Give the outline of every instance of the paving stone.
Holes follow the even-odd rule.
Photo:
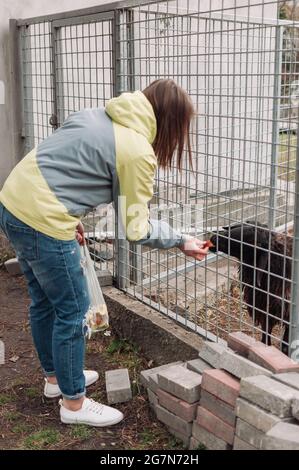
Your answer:
[[[157,394],[159,387],[157,374],[153,374],[149,376],[149,382],[148,389],[150,389],[153,393]]]
[[[292,414],[294,418],[298,421],[299,421],[299,399],[297,398],[292,401]]]
[[[186,436],[191,436],[192,430],[192,424],[185,421],[180,418],[159,405],[156,405],[156,408],[157,418],[162,422],[168,427],[177,431]]]
[[[176,437],[176,438],[184,444],[184,448],[189,448],[190,442],[190,436],[184,435],[186,434],[181,433],[174,429],[168,427],[168,429],[169,433]]]
[[[206,449],[211,450],[229,450],[233,447],[227,443],[213,434],[208,431],[201,426],[195,421],[193,423],[192,433],[192,437],[198,441],[201,445],[205,446]]]
[[[252,446],[247,442],[246,442],[241,439],[236,435],[235,435],[233,447],[233,450],[256,450],[258,449]]]
[[[272,377],[272,378],[279,381],[279,382],[284,383],[284,384],[296,389],[299,390],[299,373],[295,372],[287,372],[289,373],[275,374]]]
[[[249,359],[258,364],[268,369],[277,374],[281,373],[290,372],[294,372],[299,371],[299,364],[294,361],[287,356],[276,348],[272,346],[267,346],[261,343],[258,343],[250,348],[249,355]]]
[[[234,435],[235,427],[229,425],[213,414],[201,406],[199,406],[196,421],[199,425],[216,436],[229,444],[233,444]]]
[[[177,416],[188,422],[192,422],[195,419],[199,402],[192,404],[186,402],[164,391],[165,390],[158,389],[157,394],[159,400],[159,404]]]
[[[201,390],[201,394],[200,405],[204,408],[211,412],[218,417],[231,426],[235,426],[236,416],[234,408],[208,392],[205,390]]]
[[[197,439],[192,436],[190,440],[189,450],[198,450],[205,449],[205,446],[198,441]]]
[[[238,331],[229,334],[227,340],[228,347],[232,349],[232,350],[245,357],[248,357],[250,347],[257,343],[257,341],[253,338],[240,331]]]
[[[261,449],[266,450],[299,450],[299,426],[295,424],[281,422],[276,425],[263,437],[261,445]]]
[[[203,360],[215,368],[220,368],[220,360],[221,356],[223,353],[227,348],[221,344],[207,341],[206,340],[203,346],[203,347],[199,353],[199,358]]]
[[[229,372],[235,376],[240,379],[252,376],[263,375],[270,376],[273,374],[269,370],[254,363],[246,358],[236,354],[230,351],[224,351],[220,359],[220,368],[228,372]]]
[[[105,372],[106,383],[106,387],[108,402],[109,404],[113,404],[120,403],[128,401],[132,399],[132,394],[131,387],[128,370],[126,369],[118,369]]]
[[[241,419],[261,431],[265,433],[268,431],[282,419],[275,415],[274,415],[255,405],[239,397],[236,404],[236,415]]]
[[[182,361],[179,361],[175,362],[167,364],[153,368],[144,370],[140,373],[140,380],[143,386],[146,388],[149,386],[149,376],[157,374],[160,371],[165,370],[175,365],[181,365],[183,364]]]
[[[240,382],[236,379],[226,372],[218,369],[204,371],[202,378],[202,390],[205,390],[233,407],[235,406],[236,400],[239,394],[240,386]]]
[[[248,443],[252,446],[258,449],[262,448],[261,447],[261,443],[263,436],[264,438],[265,433],[257,429],[239,418],[237,418],[236,427],[236,434],[239,438]]]
[[[299,392],[269,377],[263,376],[258,376],[256,377],[250,377],[241,380],[240,396],[268,411],[282,418],[291,416],[291,410],[292,400],[299,397]]]
[[[159,403],[158,396],[148,388],[147,390],[148,396],[149,401],[152,408],[155,410],[156,405],[160,404]]]
[[[202,376],[194,372],[193,372],[182,366],[174,366],[164,371],[160,371],[158,374],[158,382],[161,389],[189,403],[194,403],[199,401],[200,397],[200,387],[202,379]]]
[[[212,369],[212,368],[208,363],[203,360],[199,358],[198,359],[194,359],[189,361],[187,361],[186,365],[188,369],[192,371],[200,374],[201,376],[205,369],[206,370]]]

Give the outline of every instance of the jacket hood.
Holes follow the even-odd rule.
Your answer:
[[[137,91],[133,93],[124,93],[117,97],[110,100],[105,107],[106,112],[114,122],[134,130],[144,136],[150,144],[153,144],[157,131],[157,127],[155,115],[151,104],[141,91]]]

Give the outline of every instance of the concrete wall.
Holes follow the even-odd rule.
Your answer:
[[[0,144],[0,188],[19,157],[13,153],[12,117],[13,118],[11,111],[12,105],[12,94],[14,91],[11,86],[10,75],[9,33],[9,18],[26,18],[41,15],[51,14],[74,9],[84,8],[111,2],[111,0],[9,0],[0,0]]]

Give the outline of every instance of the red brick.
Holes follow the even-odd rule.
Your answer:
[[[216,436],[229,444],[233,444],[234,436],[235,432],[235,428],[229,425],[213,414],[211,412],[200,406],[199,405],[198,412],[196,422],[205,429]]]
[[[228,336],[227,343],[229,348],[230,348],[234,351],[247,358],[248,358],[250,347],[256,344],[258,342],[253,338],[240,331],[236,332],[230,333]]]
[[[229,374],[219,369],[212,370],[208,370],[204,371],[202,378],[202,382],[201,387],[208,392],[234,407],[235,407],[236,401],[239,395],[240,387],[240,381],[236,379]]]
[[[185,421],[190,422],[194,420],[196,416],[196,412],[198,403],[190,404],[164,391],[165,390],[158,389],[157,393],[159,401],[159,404],[171,412]]]
[[[250,348],[249,355],[249,359],[257,364],[270,370],[275,373],[294,372],[299,372],[299,364],[294,361],[287,356],[275,347],[271,346],[267,346],[261,343],[258,343]]]

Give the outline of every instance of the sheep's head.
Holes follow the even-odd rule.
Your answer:
[[[255,266],[259,270],[257,276],[257,283],[260,285],[262,273],[266,268],[268,259],[268,254],[267,250],[269,249],[269,231],[267,226],[248,221],[244,223],[225,227],[213,235],[210,240],[213,245],[214,246],[209,249],[214,252],[220,251],[240,260],[251,266]]]

